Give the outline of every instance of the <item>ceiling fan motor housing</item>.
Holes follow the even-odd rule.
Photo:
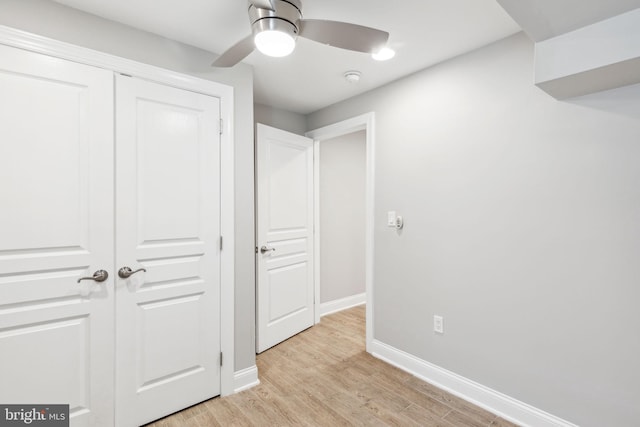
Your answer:
[[[290,34],[295,39],[299,32],[298,22],[302,19],[302,14],[301,10],[302,6],[301,1],[297,0],[272,0],[273,10],[260,8],[252,4],[249,6],[249,14],[253,35],[257,34],[263,31],[271,30],[280,31]]]

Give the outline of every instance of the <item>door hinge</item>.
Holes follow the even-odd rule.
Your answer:
[[[223,248],[223,236],[220,236],[220,250],[224,249]]]
[[[223,133],[223,125],[224,123],[222,118],[220,119],[219,128],[219,134],[222,135]]]
[[[220,366],[223,366],[223,354],[224,353],[220,352]]]

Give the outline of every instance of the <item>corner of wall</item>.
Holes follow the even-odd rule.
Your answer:
[[[234,377],[234,393],[238,393],[256,386],[260,384],[260,381],[258,377],[258,370],[256,365],[235,372]]]

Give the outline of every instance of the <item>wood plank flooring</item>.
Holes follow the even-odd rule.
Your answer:
[[[212,399],[150,424],[154,427],[257,426],[361,426],[514,427],[511,423],[414,377],[365,353],[365,310],[363,305],[322,318],[321,323],[258,355],[257,362],[261,385],[231,396]]]

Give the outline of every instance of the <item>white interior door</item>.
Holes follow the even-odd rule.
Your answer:
[[[220,225],[220,170],[219,99],[124,76],[118,76],[116,82],[116,195],[116,268],[128,267],[134,271],[145,268],[126,279],[116,277],[116,397],[116,426],[140,425],[220,394],[220,256],[219,247]]]
[[[113,256],[113,77],[111,72],[0,45],[0,384],[0,402],[19,404],[70,404],[71,426],[113,426],[113,336],[114,278],[112,274]],[[107,270],[110,276],[104,281],[85,280],[78,283],[79,278],[92,275],[96,270]]]
[[[257,253],[258,284],[257,295],[257,351],[262,352],[314,324],[313,245],[313,140],[264,125],[257,124],[257,214],[258,218],[257,237],[258,248]]]

